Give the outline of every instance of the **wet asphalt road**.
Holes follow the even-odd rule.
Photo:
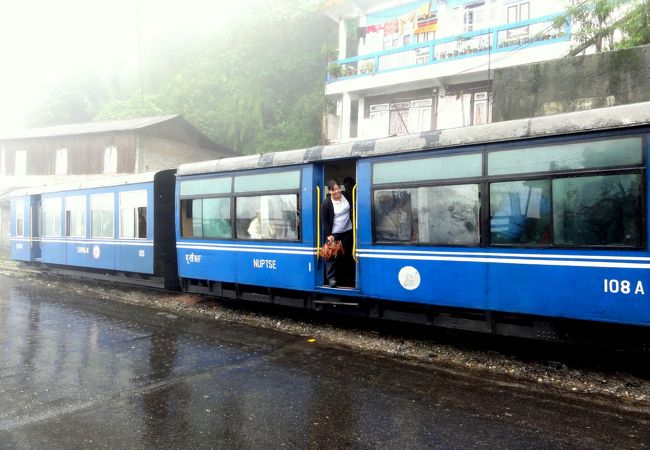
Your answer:
[[[225,322],[183,317],[106,300],[53,292],[43,286],[26,287],[0,274],[0,448],[238,448],[529,448],[648,448],[650,444],[650,412],[627,410],[620,405],[560,393],[511,380],[488,379],[312,342],[307,338]]]

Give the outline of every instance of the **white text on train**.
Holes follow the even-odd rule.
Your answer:
[[[77,253],[80,254],[89,254],[90,252],[90,251],[89,247],[79,247],[78,245],[77,249]]]
[[[628,280],[604,279],[603,288],[604,293],[621,294],[627,295],[631,294],[638,295],[645,295],[645,292],[643,284],[641,281],[632,282]]]
[[[253,259],[253,267],[256,268],[266,268],[275,270],[277,269],[276,264],[276,260],[257,259]]]
[[[185,255],[185,259],[187,264],[194,263],[200,263],[202,258],[202,255],[199,255],[192,253]]]

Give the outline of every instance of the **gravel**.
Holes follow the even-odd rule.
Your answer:
[[[46,276],[19,270],[13,262],[0,259],[0,275],[36,282],[61,291],[69,290],[101,299],[145,306],[167,314],[197,317],[205,319],[243,323],[317,340],[322,343],[350,348],[438,369],[498,379],[502,383],[532,383],[601,401],[616,402],[622,408],[650,412],[650,392],[649,353],[604,353],[598,349],[590,349],[553,345],[512,338],[495,338],[478,334],[456,333],[429,329],[425,332],[413,333],[406,328],[388,331],[386,325],[368,321],[341,320],[328,315],[306,314],[302,311],[222,301],[198,295],[173,293],[124,287],[114,287],[108,284]]]

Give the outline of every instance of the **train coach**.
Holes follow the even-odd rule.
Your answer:
[[[423,323],[445,327],[554,340],[566,338],[567,329],[602,324],[622,325],[646,333],[650,324],[650,253],[648,249],[647,167],[650,103],[630,105],[382,139],[181,165],[177,171],[175,220],[178,273],[184,291],[316,309],[337,309],[378,318]],[[356,178],[353,197],[354,282],[348,286],[329,287],[325,280],[318,251],[323,241],[320,206],[327,193],[326,180]]]
[[[95,179],[80,182],[54,185],[13,192],[11,200],[11,258],[55,273],[84,276],[99,279],[172,289],[177,288],[176,252],[174,244],[173,207],[175,170],[151,173]]]

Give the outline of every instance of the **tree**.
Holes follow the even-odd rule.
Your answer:
[[[69,123],[77,123],[91,121],[97,112],[107,100],[108,96],[102,80],[94,74],[77,74],[69,79],[59,81],[56,86],[46,96],[35,109],[30,112],[25,119],[25,126],[30,127],[40,127],[51,126]]]
[[[81,112],[74,121],[118,119],[163,114],[180,114],[216,142],[245,153],[257,153],[316,145],[321,143],[321,119],[324,109],[324,84],[326,69],[326,58],[322,50],[327,44],[329,21],[319,10],[321,0],[249,0],[242,16],[212,33],[182,38],[182,45],[176,40],[164,39],[149,47],[144,60],[143,87],[138,71],[105,74],[102,99],[85,108],[75,100],[75,96],[83,96],[71,80],[67,95],[56,95],[57,102],[44,102],[41,113],[61,123],[69,122],[72,114],[60,114],[68,108]]]
[[[650,43],[650,31],[648,27],[650,20],[650,0],[595,0],[593,1],[584,1],[568,7],[565,14],[556,20],[555,24],[559,29],[566,21],[571,21],[574,30],[573,38],[576,43],[571,49],[567,56],[574,56],[592,47],[598,52],[619,48]],[[621,31],[623,35],[617,42],[615,36],[617,31]]]

